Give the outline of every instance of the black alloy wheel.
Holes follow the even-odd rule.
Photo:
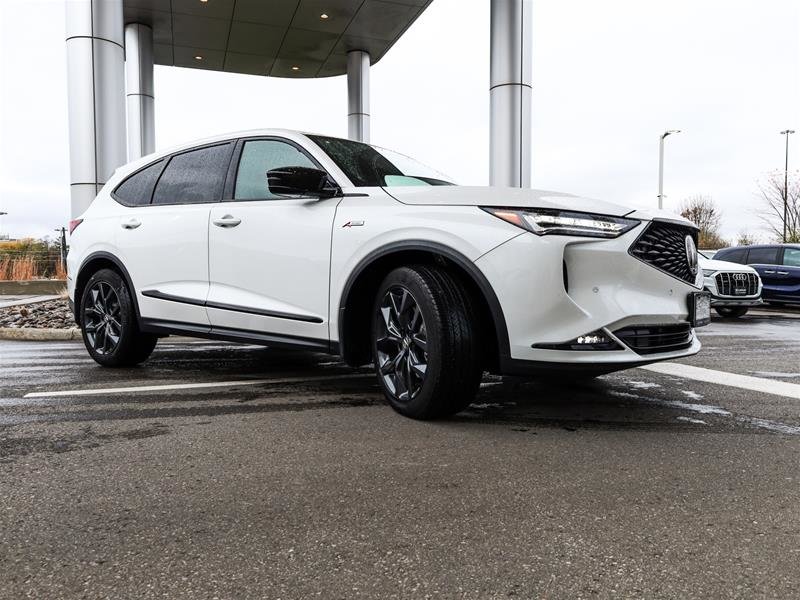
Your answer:
[[[83,307],[83,327],[86,334],[87,342],[98,355],[107,355],[113,353],[119,345],[122,332],[122,323],[120,298],[108,282],[102,281],[97,281],[89,288],[87,297],[89,301]]]
[[[403,286],[395,285],[386,292],[379,306],[380,316],[377,329],[378,335],[376,342],[378,367],[386,388],[399,402],[407,402],[417,397],[421,390],[425,380],[428,360],[427,349],[427,331],[425,321],[419,306],[410,291]]]
[[[433,419],[446,417],[466,408],[476,396],[482,375],[482,353],[475,313],[460,280],[446,269],[436,265],[411,265],[397,268],[388,273],[376,291],[372,315],[372,349],[375,368],[380,387],[392,408],[403,415],[417,419]]]
[[[127,284],[118,272],[106,268],[98,271],[91,276],[79,298],[75,297],[79,304],[78,315],[84,343],[91,357],[101,365],[109,367],[122,367],[138,365],[149,357],[156,345],[158,339],[155,335],[141,332],[138,323],[136,307]]]

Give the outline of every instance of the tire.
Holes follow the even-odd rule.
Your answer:
[[[372,349],[377,378],[386,398],[394,410],[407,417],[425,420],[450,416],[466,408],[474,399],[480,384],[482,369],[480,340],[469,300],[455,278],[439,267],[418,265],[397,268],[388,274],[379,287],[373,306]]]
[[[748,307],[718,307],[714,309],[719,315],[725,318],[738,318],[744,316],[748,311]]]
[[[80,300],[79,318],[83,340],[89,354],[98,364],[108,367],[124,367],[136,365],[146,360],[152,352],[157,342],[156,336],[140,332],[137,323],[136,313],[130,292],[125,282],[117,272],[110,269],[101,269],[90,278],[85,287]]]

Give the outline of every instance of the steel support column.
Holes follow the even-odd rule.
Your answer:
[[[490,55],[490,184],[497,186],[530,187],[531,179],[531,111],[532,79],[532,0],[491,0]]]
[[[147,25],[135,23],[125,25],[125,65],[126,87],[128,160],[132,161],[155,151],[154,98],[153,72],[154,68],[153,41],[153,29]]]
[[[80,215],[91,203],[100,189],[116,168],[126,162],[125,129],[123,23],[122,0],[71,0],[66,3],[66,46],[67,54],[70,156],[71,213],[73,217]]]
[[[369,79],[370,57],[366,51],[351,51],[348,53],[347,70],[348,104],[348,137],[353,140],[369,143],[370,139]]]

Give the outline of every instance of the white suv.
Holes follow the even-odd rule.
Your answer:
[[[280,130],[258,130],[216,137],[141,159],[118,170],[85,213],[70,224],[69,293],[88,353],[102,366],[129,366],[147,360],[159,337],[175,334],[330,352],[354,366],[373,363],[386,398],[399,413],[416,418],[431,418],[458,412],[472,401],[484,370],[504,374],[556,374],[567,370],[589,376],[696,353],[701,348],[692,327],[708,322],[709,306],[697,265],[696,228],[687,221],[569,195],[531,190],[456,186],[444,176],[400,154],[353,141]]]

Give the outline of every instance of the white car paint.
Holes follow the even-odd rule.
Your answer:
[[[340,342],[339,309],[349,280],[359,266],[387,246],[416,242],[443,247],[469,261],[491,286],[505,320],[504,335],[508,337],[507,359],[540,364],[611,365],[617,368],[694,354],[701,348],[696,336],[681,350],[643,356],[626,347],[611,351],[577,351],[537,349],[532,345],[562,343],[600,329],[615,340],[614,330],[632,325],[665,325],[687,323],[688,295],[702,288],[702,275],[689,284],[634,257],[627,251],[653,219],[666,219],[686,227],[692,224],[671,214],[641,211],[610,203],[553,192],[500,188],[451,186],[357,187],[324,151],[303,134],[284,130],[256,130],[208,138],[151,155],[118,169],[83,216],[83,222],[72,236],[68,260],[70,299],[76,301],[77,274],[97,250],[113,256],[128,269],[142,318],[198,325],[209,335],[219,328],[329,343],[335,348]],[[255,201],[227,201],[194,205],[125,207],[110,194],[126,177],[162,156],[211,142],[272,135],[304,147],[341,188],[342,195],[325,199],[303,198]],[[614,240],[558,235],[535,235],[487,213],[480,206],[557,209],[636,218],[642,223]],[[187,304],[142,295],[149,289],[197,301]],[[218,227],[214,222],[227,217],[241,222],[235,228]],[[307,317],[301,320],[258,314],[264,311]],[[249,307],[251,312],[232,311],[215,305]],[[564,287],[564,264],[569,274],[569,292]],[[133,230],[123,227],[133,219],[141,224]]]

